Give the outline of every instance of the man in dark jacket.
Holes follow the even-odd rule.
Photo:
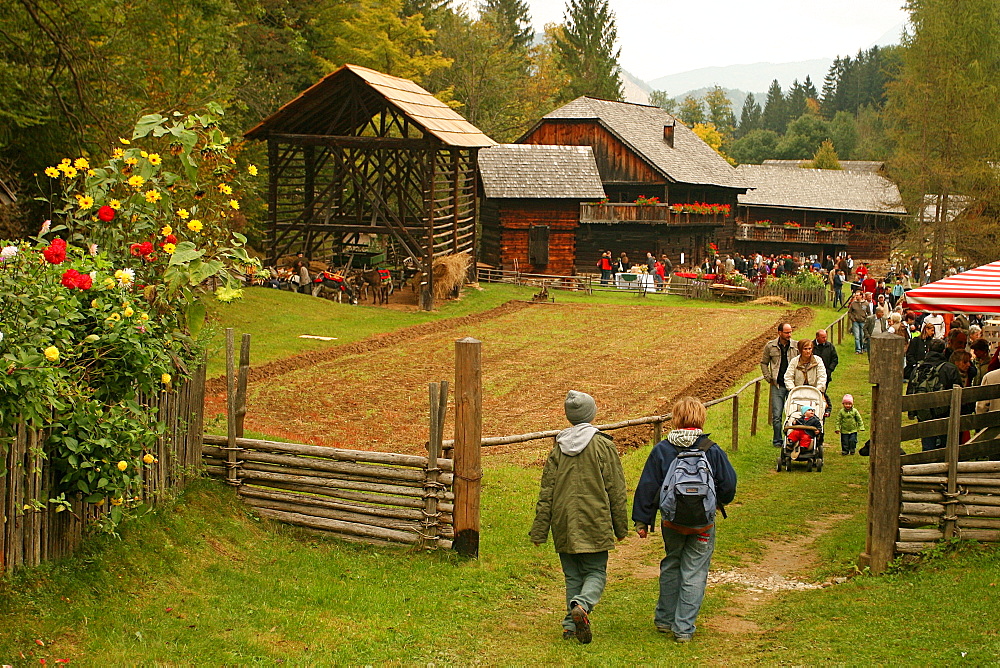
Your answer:
[[[536,546],[544,543],[551,528],[555,549],[559,555],[565,579],[567,613],[563,621],[563,639],[575,639],[585,644],[592,640],[589,616],[604,591],[609,550],[627,535],[627,490],[621,462],[612,439],[590,424],[596,414],[596,403],[590,395],[570,390],[565,401],[565,413],[572,426],[560,432],[543,470],[535,518],[529,537]]]
[[[939,339],[932,339],[927,345],[927,351],[924,359],[917,367],[911,376],[907,394],[912,394],[925,377],[937,378],[931,385],[942,390],[950,389],[955,385],[965,386],[964,378],[958,367],[946,359],[945,342]],[[922,450],[926,451],[945,447],[947,442],[947,434],[922,437]],[[918,413],[916,417],[919,422],[947,416],[950,409],[946,406],[931,409],[926,413],[922,414]]]
[[[935,331],[935,327],[933,323],[928,323],[923,326],[920,336],[915,338],[911,338],[907,346],[905,354],[905,359],[904,378],[909,379],[917,365],[925,359],[928,344],[934,337]]]
[[[726,455],[702,430],[706,414],[705,407],[698,398],[682,397],[673,407],[672,414],[674,429],[652,449],[646,462],[634,496],[632,517],[639,538],[645,538],[660,509],[660,493],[671,464],[682,450],[697,449],[704,451],[715,484],[716,504],[724,517],[724,506],[735,498],[737,476]],[[715,523],[696,528],[678,525],[664,519],[662,529],[666,555],[660,564],[659,597],[653,620],[658,631],[673,634],[676,642],[689,642],[696,631],[695,623],[704,595],[711,558],[715,542]]]
[[[834,344],[828,340],[828,334],[826,330],[821,329],[816,332],[813,354],[822,359],[826,370],[827,376],[826,386],[823,391],[826,404],[824,417],[831,414],[832,408],[828,393],[832,378],[833,373],[839,362],[839,356],[836,348]]]

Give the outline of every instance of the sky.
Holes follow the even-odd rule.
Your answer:
[[[764,62],[784,63],[853,54],[881,40],[887,32],[898,33],[907,19],[902,0],[713,0],[709,2],[686,0],[610,0],[611,9],[615,12],[621,50],[620,63],[624,69],[647,81],[666,75],[705,67]],[[545,24],[562,21],[567,0],[528,0],[535,29],[540,32]]]

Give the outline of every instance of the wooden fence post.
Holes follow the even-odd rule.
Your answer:
[[[955,536],[956,522],[957,482],[961,427],[960,426],[962,401],[962,387],[956,384],[952,390],[949,415],[946,446],[947,476],[947,490],[944,501],[944,538],[949,539]]]
[[[738,452],[739,448],[739,394],[733,395],[732,416],[732,443],[731,452]]]
[[[906,341],[896,335],[884,333],[872,337],[869,380],[873,384],[869,490],[866,551],[861,556],[862,565],[867,564],[874,574],[882,573],[894,558],[898,529],[901,484],[900,443],[903,360]]]
[[[478,557],[479,551],[481,472],[482,407],[481,386],[481,342],[470,336],[456,341],[456,378],[454,464],[454,536],[453,549],[461,555],[469,557]]]
[[[244,423],[247,410],[246,401],[248,379],[250,360],[250,341],[252,336],[248,333],[244,333],[241,338],[240,359],[236,386],[235,409],[235,428],[236,438],[242,438],[244,434]]]
[[[429,383],[430,429],[428,444],[428,462],[425,470],[423,519],[421,538],[421,546],[427,548],[437,548],[440,533],[440,525],[438,507],[438,498],[443,487],[439,480],[441,471],[438,462],[442,446],[444,422],[447,410],[448,382],[443,380],[442,383]]]
[[[662,429],[663,425],[662,421],[659,420],[653,423],[653,443],[654,445],[658,443],[662,440]]]
[[[236,474],[236,383],[235,371],[234,332],[233,328],[226,328],[226,368],[227,390],[227,457],[226,461],[227,473],[227,483],[231,485],[238,485]]]
[[[758,426],[758,419],[760,399],[761,384],[761,380],[756,380],[754,388],[754,397],[752,413],[751,430],[751,436],[755,436],[757,434]]]

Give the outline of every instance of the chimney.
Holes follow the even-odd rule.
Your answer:
[[[672,148],[674,147],[674,139],[675,121],[671,121],[669,124],[665,124],[663,129],[663,133],[664,139],[668,146]]]

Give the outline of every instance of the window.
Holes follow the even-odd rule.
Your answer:
[[[533,225],[529,228],[528,249],[528,263],[535,266],[543,266],[548,264],[549,260],[549,226]]]

